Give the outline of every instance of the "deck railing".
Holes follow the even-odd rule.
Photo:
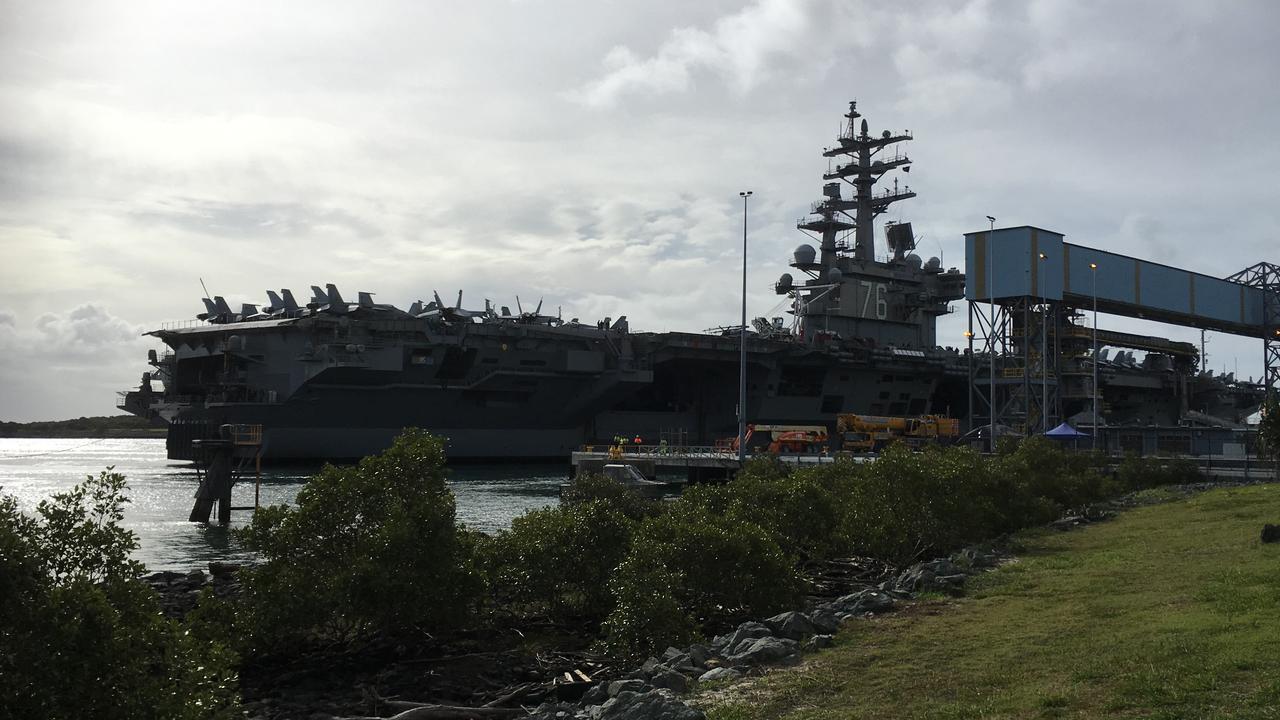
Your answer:
[[[685,445],[635,444],[629,443],[621,446],[621,455],[654,455],[684,458],[708,458],[737,457],[737,450],[729,447],[716,445]],[[583,445],[580,449],[584,452],[597,452],[606,453],[619,446],[605,443],[591,445]]]
[[[234,445],[251,446],[260,446],[262,443],[262,425],[258,424],[236,424],[231,426],[231,440]]]

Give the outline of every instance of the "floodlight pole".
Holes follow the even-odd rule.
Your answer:
[[[1049,428],[1047,426],[1049,421],[1048,390],[1047,376],[1048,372],[1047,343],[1047,337],[1049,317],[1049,308],[1047,303],[1044,308],[1041,332],[1042,336],[1042,433],[1047,432]]]
[[[1047,353],[1047,338],[1049,314],[1049,305],[1046,299],[1042,298],[1043,307],[1041,332],[1042,338],[1041,372],[1042,376],[1042,433],[1047,433],[1049,419],[1047,402],[1048,398],[1047,381],[1048,362]],[[1039,259],[1044,262],[1048,256],[1043,252],[1039,254]]]
[[[990,451],[993,455],[996,451],[997,434],[996,423],[996,391],[995,354],[996,350],[995,337],[995,327],[996,311],[994,289],[994,226],[995,218],[991,216],[986,216],[990,223],[990,229],[986,245],[988,258],[987,284],[989,292],[990,309],[988,335],[989,357],[989,416],[990,420],[989,431]]]
[[[1097,331],[1098,326],[1097,317],[1097,301],[1096,276],[1097,264],[1091,261],[1090,265],[1092,282],[1093,320],[1092,340],[1093,350],[1092,376],[1093,392],[1093,447],[1096,452],[1098,448],[1099,426],[1099,406],[1100,394],[1098,384],[1098,367],[1099,359],[1098,354]]]
[[[749,190],[738,193],[743,201],[743,250],[740,349],[740,366],[738,416],[738,459],[740,466],[745,462],[746,425],[746,351],[747,329],[746,317],[747,267],[747,210],[748,200],[753,192]]]

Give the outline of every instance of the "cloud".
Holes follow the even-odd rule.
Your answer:
[[[589,106],[600,107],[612,106],[628,93],[656,95],[684,92],[692,89],[697,73],[704,71],[719,76],[738,94],[745,94],[770,74],[770,64],[780,58],[793,57],[805,50],[803,40],[811,29],[815,2],[804,0],[760,0],[738,12],[716,20],[709,31],[689,26],[674,29],[652,57],[641,57],[625,45],[614,46],[604,58],[604,75],[578,89],[570,96]]]
[[[5,396],[4,411],[6,419],[58,419],[72,416],[114,414],[113,402],[117,391],[125,389],[144,367],[146,349],[156,344],[152,339],[141,337],[142,328],[112,313],[103,305],[90,302],[59,311],[43,313],[31,318],[7,311],[0,313],[0,384]]]
[[[63,353],[78,355],[95,354],[127,344],[134,344],[141,334],[141,328],[113,315],[100,305],[88,303],[60,313],[44,313],[34,319],[33,326],[37,333],[31,337],[34,341],[27,351],[46,354]]]
[[[9,354],[20,351],[20,347],[16,340],[17,333],[15,316],[11,313],[5,312],[0,312],[0,352]],[[4,359],[0,359],[0,364],[4,363]]]
[[[382,229],[373,223],[360,218],[351,212],[340,208],[326,208],[299,203],[234,202],[184,197],[168,197],[160,200],[133,214],[141,223],[156,222],[173,225],[197,233],[219,236],[230,239],[244,239],[255,235],[282,236],[287,238],[304,237],[328,228],[365,239],[374,239],[383,235]]]

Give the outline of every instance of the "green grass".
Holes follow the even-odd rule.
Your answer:
[[[779,671],[721,696],[708,710],[710,720],[857,718],[1280,718],[1280,545],[1261,545],[1259,535],[1263,522],[1280,522],[1280,484],[1209,492],[1190,499],[1128,511],[1114,521],[1067,533],[1039,530],[1019,536],[1024,549],[1017,562],[974,578],[964,599],[927,599],[900,613],[845,625],[834,648],[814,656],[799,669]]]

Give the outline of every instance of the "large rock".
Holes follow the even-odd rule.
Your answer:
[[[650,657],[640,667],[624,676],[627,679],[632,679],[647,680],[655,671],[659,667],[664,667],[657,658]]]
[[[662,665],[680,672],[701,672],[704,668],[701,667],[701,663],[695,663],[689,654],[678,650],[673,655],[670,651],[675,649],[671,648],[662,656]]]
[[[600,682],[596,684],[587,691],[582,698],[580,703],[584,706],[599,705],[608,700],[610,696],[608,691],[609,683]]]
[[[818,650],[830,647],[834,644],[834,636],[827,634],[819,634],[811,637],[806,640],[802,647],[805,652],[814,652]]]
[[[815,618],[823,611],[829,610],[838,617],[868,613],[880,613],[892,609],[896,602],[893,597],[883,590],[873,589],[866,589],[858,592],[843,596],[831,602],[819,607],[819,612],[815,612]]]
[[[581,708],[570,703],[560,702],[553,703],[549,702],[538,706],[533,714],[527,716],[526,720],[563,720],[567,718],[573,718],[581,715]]]
[[[838,631],[841,623],[840,618],[840,614],[835,611],[829,606],[821,606],[810,615],[810,620],[818,632],[824,634],[833,634]]]
[[[626,679],[622,680],[616,680],[608,683],[607,688],[607,696],[611,698],[615,697],[623,692],[643,692],[648,689],[645,681],[638,679]]]
[[[963,568],[948,559],[941,559],[917,564],[902,573],[897,580],[896,587],[901,592],[942,592],[955,593],[963,587],[966,575]]]
[[[764,622],[776,636],[799,641],[817,633],[817,629],[809,617],[803,613],[795,611],[787,611],[779,614],[765,620]]]
[[[713,640],[712,647],[722,654],[730,652],[745,640],[771,636],[771,630],[763,624],[753,621],[748,621],[741,624],[733,632],[726,635],[717,636]]]
[[[232,576],[242,568],[239,564],[216,561],[211,561],[208,566],[211,575],[216,579],[228,578]]]
[[[649,682],[653,687],[667,689],[677,693],[684,693],[688,688],[689,681],[685,676],[676,671],[660,665],[650,676]]]
[[[155,587],[163,587],[168,585],[179,579],[185,578],[186,574],[173,571],[160,571],[141,577],[144,582]]]
[[[873,613],[878,614],[892,609],[896,603],[893,597],[885,592],[877,590],[867,590],[862,592],[860,597],[853,607],[854,613]]]
[[[933,571],[935,575],[942,576],[947,576],[960,574],[964,574],[964,569],[949,559],[944,558],[921,564]]]
[[[742,673],[736,669],[723,667],[720,667],[709,670],[698,678],[698,682],[702,683],[718,681],[731,681],[741,677]]]
[[[1261,533],[1261,543],[1271,543],[1280,542],[1280,525],[1265,524]]]
[[[659,659],[660,662],[669,666],[676,664],[675,660],[681,656],[686,654],[683,650],[673,647],[668,647]]]
[[[598,720],[704,720],[704,713],[683,703],[668,690],[659,689],[644,693],[624,692],[599,706]]]
[[[1062,531],[1070,530],[1080,525],[1088,522],[1087,518],[1077,515],[1072,515],[1061,518],[1050,523],[1050,527]]]
[[[845,614],[851,612],[856,603],[860,600],[867,591],[863,590],[857,592],[839,597],[823,606],[818,609],[824,609],[829,608],[839,614]]]
[[[746,640],[730,655],[726,659],[734,665],[757,665],[778,662],[796,655],[799,649],[798,643],[793,640],[773,637],[763,637]]]
[[[975,569],[995,567],[1000,563],[1000,554],[982,548],[972,547],[961,550],[956,556],[959,563]]]
[[[700,667],[705,667],[712,654],[711,649],[705,645],[697,644],[689,646],[688,653],[692,665]]]

